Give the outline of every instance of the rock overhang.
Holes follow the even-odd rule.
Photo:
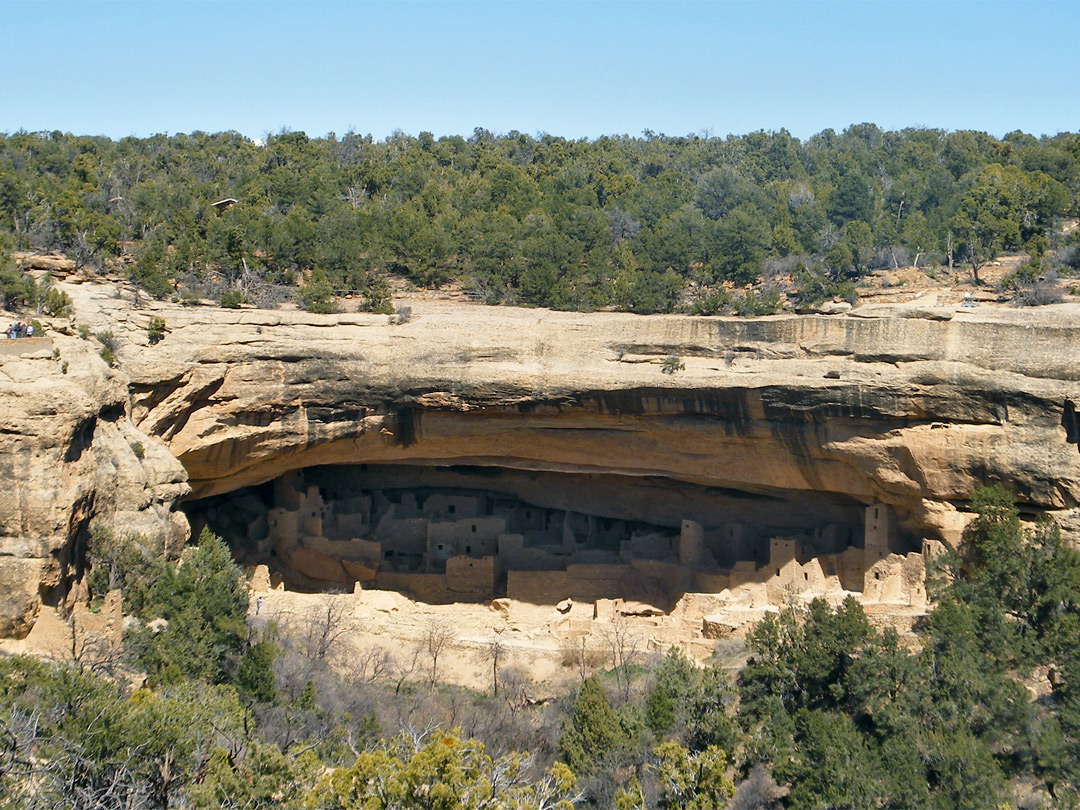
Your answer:
[[[120,368],[88,374],[77,364],[68,383],[79,387],[91,414],[119,402],[118,435],[170,452],[186,469],[193,497],[205,497],[273,479],[289,470],[324,464],[391,463],[433,466],[464,465],[592,476],[613,476],[758,495],[792,503],[890,504],[911,534],[956,540],[967,496],[979,483],[1003,482],[1033,511],[1072,510],[1080,499],[1080,461],[1073,403],[1080,401],[1080,369],[1072,361],[1080,347],[1080,322],[1074,304],[1032,311],[862,307],[842,316],[776,316],[760,319],[560,313],[417,301],[410,322],[392,325],[380,316],[191,309],[153,303],[136,310],[108,285],[68,285],[81,324],[118,335]],[[184,492],[181,471],[154,476],[154,510],[166,512]],[[149,346],[145,328],[151,315],[168,323],[166,340]],[[85,455],[109,466],[106,457],[124,453],[124,442],[101,439],[113,449]],[[664,360],[674,354],[686,367],[665,375]],[[75,418],[56,435],[84,435]],[[64,471],[66,449],[58,454],[56,471]],[[64,358],[82,355],[65,344]]]

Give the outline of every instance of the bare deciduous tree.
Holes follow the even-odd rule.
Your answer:
[[[411,657],[404,657],[393,660],[391,677],[395,680],[395,686],[394,690],[395,694],[400,694],[407,680],[418,668],[421,655],[424,649],[423,644],[419,643],[414,646],[411,651]]]
[[[438,672],[438,659],[455,638],[454,630],[451,625],[444,620],[433,617],[428,623],[426,627],[422,645],[430,660],[430,685],[433,690],[437,684]]]
[[[343,637],[348,631],[348,599],[337,595],[330,595],[301,613],[281,616],[277,641],[281,653],[275,658],[273,667],[278,687],[290,701],[295,701],[309,682],[325,675],[343,664]]]
[[[492,673],[493,697],[497,697],[499,689],[499,667],[506,654],[506,647],[498,636],[493,636],[485,645],[481,651],[484,659],[490,663]]]
[[[639,660],[641,653],[641,639],[639,635],[631,630],[626,617],[617,612],[615,618],[607,631],[607,640],[611,653],[612,664],[625,701],[629,700],[631,668]]]
[[[395,663],[391,654],[388,650],[378,645],[374,645],[357,651],[350,659],[349,668],[350,679],[355,682],[368,683],[373,684],[391,676],[396,670]]]

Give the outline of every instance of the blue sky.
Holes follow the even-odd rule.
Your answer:
[[[999,136],[1017,128],[1037,135],[1080,130],[1080,2],[764,2],[345,2],[65,2],[0,0],[0,131],[54,130],[119,137],[181,132],[235,130],[254,138],[286,127],[316,136],[352,130],[382,138],[395,131],[470,135],[474,128],[592,138],[604,134],[732,134],[786,128],[799,138],[869,120],[887,129],[914,126],[983,130]]]

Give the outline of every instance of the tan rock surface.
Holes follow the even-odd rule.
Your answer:
[[[42,603],[59,605],[80,565],[90,522],[97,517],[118,533],[144,533],[163,553],[179,547],[187,537],[187,519],[172,510],[176,500],[187,491],[185,472],[162,443],[139,432],[127,417],[128,395],[125,378],[109,370],[97,353],[97,343],[54,334],[53,341],[61,356],[0,355],[0,501],[0,637],[25,637]],[[140,460],[133,447],[138,442],[144,449]]]
[[[1073,361],[1080,343],[1080,313],[1074,304],[1032,309],[868,305],[841,316],[778,316],[750,321],[731,318],[565,313],[415,301],[411,321],[396,326],[375,315],[318,316],[294,311],[235,311],[165,307],[133,313],[105,286],[82,285],[70,289],[84,319],[110,325],[127,340],[119,355],[131,383],[134,422],[145,432],[163,438],[188,471],[195,497],[272,479],[290,469],[316,464],[377,461],[503,465],[517,468],[650,475],[758,493],[828,493],[892,505],[910,529],[952,539],[958,522],[949,515],[980,481],[1008,481],[1024,500],[1041,509],[1067,509],[1080,501],[1080,461],[1073,403],[1080,400],[1080,370]],[[170,334],[158,346],[146,346],[145,323],[152,313],[166,318]],[[663,375],[659,363],[673,353],[684,360],[686,371]]]
[[[415,300],[410,321],[392,326],[385,316],[188,308],[152,302],[137,310],[108,283],[58,284],[73,297],[79,323],[117,334],[119,370],[107,371],[90,343],[50,332],[71,370],[65,376],[51,358],[0,357],[0,468],[11,485],[0,496],[0,635],[26,632],[38,602],[70,576],[75,543],[91,517],[106,514],[171,544],[183,533],[182,519],[168,513],[189,477],[194,496],[206,496],[269,480],[289,470],[320,464],[374,462],[484,465],[623,476],[632,483],[615,507],[648,510],[657,523],[677,526],[687,515],[672,495],[680,481],[763,497],[761,510],[778,501],[808,506],[833,499],[890,505],[909,533],[954,541],[963,527],[965,498],[977,483],[1004,481],[1034,510],[1071,510],[1080,503],[1080,460],[1075,403],[1080,402],[1080,309],[1070,304],[1027,310],[938,304],[935,294],[901,305],[872,304],[839,315],[777,316],[761,319],[563,313]],[[151,315],[167,320],[167,338],[150,347],[145,328]],[[670,375],[660,369],[667,356],[678,355],[686,369]],[[147,450],[141,463],[130,450],[136,440]]]

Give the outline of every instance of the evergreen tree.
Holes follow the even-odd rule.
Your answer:
[[[572,714],[563,727],[559,742],[559,753],[571,769],[578,773],[585,774],[595,771],[616,748],[622,738],[618,717],[611,707],[606,694],[598,678],[594,675],[584,680],[574,701]]]

